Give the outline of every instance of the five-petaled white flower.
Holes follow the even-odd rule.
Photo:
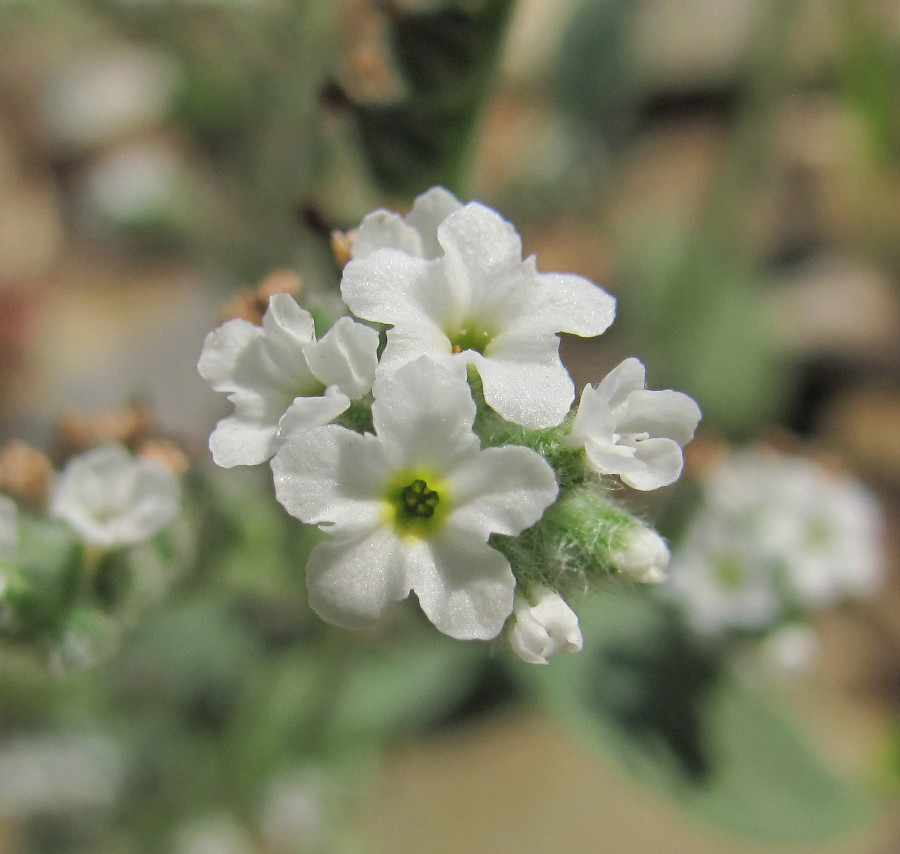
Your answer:
[[[444,255],[427,260],[387,247],[347,263],[341,285],[343,299],[357,317],[390,325],[380,370],[392,371],[424,354],[459,377],[465,377],[470,363],[479,371],[487,404],[508,420],[536,430],[560,424],[574,399],[574,385],[560,358],[558,333],[567,332],[582,336],[598,336],[610,326],[615,314],[615,299],[588,280],[575,275],[538,273],[533,256],[523,261],[521,241],[513,226],[488,207],[473,201],[450,214],[437,226],[437,241]]]
[[[673,390],[646,390],[645,385],[645,367],[637,358],[629,358],[612,370],[597,387],[585,386],[572,426],[569,440],[572,445],[583,445],[589,464],[601,474],[617,474],[625,484],[640,490],[651,490],[671,484],[680,476],[683,466],[683,446],[691,440],[701,416],[699,408],[691,397]]]
[[[462,205],[454,195],[442,187],[435,186],[416,198],[410,211],[405,217],[385,209],[374,210],[364,218],[353,239],[351,254],[354,259],[364,258],[381,248],[393,248],[413,256],[428,259],[436,258],[443,253],[437,237],[438,226],[450,214],[459,209]]]
[[[583,648],[583,639],[576,615],[557,592],[543,586],[537,586],[529,599],[517,594],[514,605],[514,617],[509,632],[509,641],[513,650],[524,662],[547,665],[549,657],[559,652],[576,653]]]
[[[269,460],[286,436],[293,432],[329,423],[371,389],[377,363],[378,332],[346,317],[341,319],[317,342],[312,316],[288,294],[273,295],[260,327],[242,319],[228,321],[206,337],[198,365],[199,372],[216,391],[227,392],[235,408],[234,414],[221,420],[208,441],[215,461],[219,466],[252,465]]]
[[[372,412],[375,434],[359,434],[337,425],[327,425],[290,436],[272,461],[277,498],[291,514],[330,533],[330,538],[314,547],[306,567],[310,606],[325,620],[346,627],[361,627],[378,619],[389,605],[414,591],[424,612],[438,630],[458,639],[486,639],[497,636],[513,607],[514,576],[506,557],[486,543],[491,534],[516,535],[536,522],[559,491],[552,467],[536,452],[524,447],[493,447],[482,450],[472,425],[477,411],[466,382],[423,357],[376,379]]]
[[[147,539],[171,522],[178,512],[180,490],[177,478],[161,464],[153,460],[134,456],[120,445],[107,445],[89,451],[71,459],[57,481],[50,503],[51,515],[65,520],[87,543],[107,548],[138,543]]]

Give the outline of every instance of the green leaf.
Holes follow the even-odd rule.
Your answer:
[[[512,0],[482,0],[475,2],[445,4],[434,10],[405,11],[388,5],[394,55],[409,92],[401,102],[388,104],[358,104],[353,106],[366,159],[376,180],[389,192],[412,195],[437,182],[458,189],[469,146],[492,77],[506,23],[513,6]]]
[[[3,598],[4,608],[2,630],[7,636],[21,639],[55,635],[63,624],[76,591],[82,560],[82,548],[67,525],[56,521],[31,517],[22,514],[19,525],[20,543],[14,555],[4,560],[4,572],[8,585]]]
[[[556,711],[593,738],[597,747],[625,762],[638,776],[668,790],[679,802],[706,818],[742,834],[773,842],[801,844],[829,839],[857,823],[871,807],[863,793],[833,773],[767,699],[725,669],[711,651],[698,647],[663,606],[641,597],[619,594],[585,600],[579,614],[587,644],[582,654],[555,658],[546,668],[516,666],[515,675]]]
[[[486,645],[476,642],[462,642],[445,637],[429,626],[420,632],[413,632],[402,641],[380,646],[355,647],[353,665],[338,690],[331,725],[346,738],[383,738],[423,726],[446,712],[462,699],[470,689],[486,654]]]

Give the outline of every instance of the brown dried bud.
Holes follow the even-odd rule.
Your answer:
[[[62,458],[66,459],[85,450],[110,442],[121,443],[133,451],[153,435],[156,429],[152,411],[148,405],[141,403],[135,403],[118,410],[105,412],[94,416],[87,416],[77,412],[69,412],[62,414],[57,425],[57,441]]]
[[[137,451],[138,456],[159,462],[175,475],[181,477],[188,471],[190,464],[187,456],[181,448],[172,441],[161,439],[149,439],[141,444]]]
[[[220,324],[233,319],[244,319],[256,325],[261,325],[263,316],[268,307],[270,297],[278,293],[289,293],[298,298],[302,289],[302,278],[295,272],[288,270],[276,270],[266,276],[256,288],[243,290],[233,297],[223,308],[218,320]]]
[[[0,492],[7,494],[23,506],[36,510],[46,507],[53,474],[53,466],[47,455],[19,440],[13,440],[0,450]]]
[[[331,247],[337,264],[339,268],[343,269],[352,257],[352,247],[358,231],[355,229],[348,232],[342,232],[338,230],[331,231]]]

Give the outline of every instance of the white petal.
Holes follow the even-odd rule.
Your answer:
[[[279,444],[295,433],[330,423],[350,406],[350,399],[335,386],[331,386],[320,396],[296,398],[278,422],[277,439]]]
[[[488,448],[474,455],[454,471],[449,478],[455,507],[448,522],[473,532],[486,541],[490,533],[517,535],[540,519],[545,509],[556,499],[558,488],[552,467],[536,452],[528,448],[506,446]]]
[[[265,362],[273,368],[268,373],[278,378],[276,382],[280,385],[289,385],[308,384],[310,376],[304,356],[305,349],[315,341],[315,331],[312,317],[309,312],[299,306],[290,294],[280,293],[271,296],[268,308],[263,318],[263,327],[265,331],[264,346]]]
[[[683,456],[681,448],[675,441],[667,438],[650,438],[637,443],[633,466],[619,472],[622,481],[633,488],[645,491],[657,489],[675,482],[680,477],[683,467]]]
[[[507,560],[497,551],[473,538],[463,529],[447,526],[438,536],[427,542],[420,541],[411,546],[407,554],[407,579],[427,617],[441,632],[458,639],[491,639],[499,633],[512,610],[515,581]]]
[[[598,385],[595,393],[600,400],[605,400],[610,408],[614,409],[625,403],[631,393],[645,388],[646,380],[646,373],[645,366],[636,358],[630,357],[611,370]]]
[[[277,435],[278,429],[277,424],[263,424],[253,420],[247,420],[236,414],[220,420],[210,436],[209,445],[214,461],[218,466],[228,468],[240,465],[255,465],[270,459],[278,448]]]
[[[496,354],[493,345],[488,351],[492,354],[487,358],[474,352],[469,359],[477,368],[483,382],[485,401],[497,412],[506,419],[531,429],[545,429],[558,425],[568,412],[574,397],[574,385],[558,354],[558,339],[554,336],[519,341],[518,351],[505,340],[501,351]]]
[[[455,196],[441,186],[435,186],[416,198],[412,208],[405,218],[406,223],[417,231],[421,240],[421,256],[427,258],[436,258],[443,252],[437,240],[437,230],[443,219],[463,206]]]
[[[605,441],[594,441],[589,438],[585,443],[585,450],[588,461],[599,474],[619,474],[624,471],[631,472],[643,471],[645,467],[643,463],[635,462],[636,450],[632,445],[621,445]]]
[[[390,472],[384,460],[380,441],[371,434],[359,434],[335,424],[313,428],[289,437],[272,460],[276,498],[290,514],[309,524],[319,524],[323,527],[359,529],[376,524],[383,509],[382,493]]]
[[[236,364],[242,353],[255,341],[263,336],[263,330],[248,321],[241,319],[236,319],[227,322],[206,336],[198,364],[198,371],[215,391],[228,392],[234,391],[239,387],[235,382]]]
[[[468,454],[479,447],[479,440],[472,430],[476,409],[467,382],[426,358],[420,358],[394,371],[376,378],[372,411],[374,428],[394,466],[398,468],[421,465],[445,469],[461,454]]]
[[[434,323],[436,318],[442,317],[442,290],[440,284],[444,279],[440,261],[427,261],[390,249],[382,249],[365,258],[351,261],[345,266],[341,282],[341,292],[344,302],[356,316],[366,320],[414,328],[424,321]]]
[[[305,344],[315,340],[315,329],[313,317],[307,310],[303,309],[289,293],[276,293],[270,297],[268,307],[263,317],[263,327],[268,335]]]
[[[377,352],[379,337],[377,331],[346,317],[337,320],[330,330],[316,343],[309,345],[304,352],[307,363],[314,376],[326,386],[337,385],[350,399],[359,399],[371,389],[378,361]]]
[[[455,280],[469,280],[473,285],[483,287],[499,276],[505,276],[521,264],[521,241],[513,225],[504,219],[495,211],[477,202],[471,202],[447,217],[438,228],[438,240],[444,251],[448,278]]]
[[[361,628],[378,620],[389,605],[406,597],[409,591],[404,575],[404,560],[402,546],[394,534],[386,529],[376,528],[348,536],[336,535],[315,546],[310,555],[306,569],[309,604],[323,620],[347,628]]]
[[[378,366],[379,373],[389,373],[424,355],[442,367],[465,379],[466,375],[466,359],[460,360],[460,354],[452,355],[449,339],[438,327],[428,319],[414,327],[395,327],[387,331],[387,343]]]
[[[585,337],[600,335],[613,323],[616,311],[616,299],[589,280],[574,274],[548,273],[536,275],[535,285],[538,289],[540,304],[535,313],[535,321],[544,331],[565,332]]]
[[[367,214],[358,229],[352,243],[351,252],[352,259],[362,259],[383,248],[392,248],[416,257],[424,257],[420,235],[415,228],[407,224],[401,216],[389,210],[380,209]]]
[[[614,445],[616,440],[615,434],[616,426],[615,418],[606,395],[600,392],[592,386],[588,385],[583,390],[567,442],[572,445],[579,445],[589,441],[593,443]]]
[[[687,395],[673,390],[641,390],[630,393],[627,400],[627,409],[617,426],[617,432],[624,434],[633,433],[647,433],[652,436],[670,438],[683,447],[691,440],[701,416],[700,410],[695,401]]]

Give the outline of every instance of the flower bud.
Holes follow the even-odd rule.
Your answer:
[[[651,529],[638,525],[628,531],[620,547],[612,554],[612,560],[619,572],[629,575],[640,583],[660,583],[668,577],[666,571],[671,555],[667,545],[661,536]]]
[[[558,652],[576,653],[582,650],[583,640],[576,615],[557,592],[538,585],[532,592],[533,604],[520,595],[516,596],[514,607],[514,619],[509,634],[509,642],[515,653],[525,662],[537,664],[547,664],[550,656]]]

